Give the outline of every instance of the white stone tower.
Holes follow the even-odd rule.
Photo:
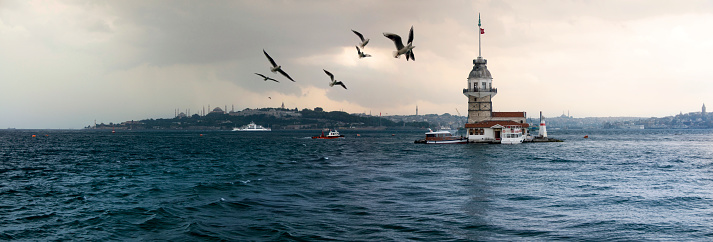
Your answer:
[[[480,28],[480,15],[478,24],[479,28],[479,54],[478,58],[473,60],[473,68],[468,77],[468,87],[463,90],[463,94],[468,97],[468,119],[467,123],[474,123],[491,120],[492,115],[492,97],[497,94],[497,89],[492,87],[492,78],[491,74],[487,68],[487,60],[481,57],[480,36],[484,33],[484,29]]]
[[[705,115],[706,113],[706,108],[705,104],[703,104],[702,109],[702,114]]]

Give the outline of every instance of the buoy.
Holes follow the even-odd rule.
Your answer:
[[[203,136],[203,134],[200,134],[200,136]]]
[[[37,137],[35,136],[37,135],[32,135],[33,138]]]
[[[357,134],[357,137],[360,137],[360,134]]]
[[[395,134],[390,135],[393,136],[395,136]]]
[[[585,135],[584,137],[585,139],[588,138],[588,135]]]

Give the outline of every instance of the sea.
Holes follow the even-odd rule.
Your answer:
[[[549,136],[565,142],[509,145],[483,144],[456,144],[438,145],[414,144],[415,140],[423,138],[426,130],[402,131],[370,131],[340,130],[346,138],[335,140],[312,140],[320,131],[233,132],[229,131],[134,131],[66,130],[0,130],[0,240],[45,241],[65,240],[254,241],[530,241],[713,241],[713,130],[549,130]]]

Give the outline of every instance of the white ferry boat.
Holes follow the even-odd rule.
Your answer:
[[[255,124],[256,123],[252,122],[251,123],[240,128],[233,128],[233,131],[271,131],[271,128],[264,128],[263,126]]]
[[[443,130],[437,131],[433,131],[429,128],[429,132],[426,132],[426,138],[422,140],[417,140],[413,143],[437,144],[463,144],[468,142],[468,139],[464,137],[459,137],[453,136],[451,132]]]
[[[523,136],[523,133],[522,126],[518,125],[507,125],[502,129],[502,133],[501,144],[519,144],[524,142],[525,136]]]

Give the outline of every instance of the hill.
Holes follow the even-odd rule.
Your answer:
[[[196,114],[189,116],[182,113],[173,118],[167,119],[148,119],[136,121],[127,121],[120,123],[100,124],[84,127],[88,129],[128,129],[135,130],[158,129],[189,130],[231,130],[235,127],[240,127],[252,122],[274,129],[324,129],[328,128],[349,129],[368,129],[405,128],[423,129],[436,126],[437,124],[424,121],[416,121],[412,122],[404,121],[395,121],[382,117],[359,114],[351,114],[340,111],[325,112],[322,108],[304,109],[300,111],[281,108],[263,108],[261,109],[247,109],[236,112],[225,112],[217,109],[205,115]]]

